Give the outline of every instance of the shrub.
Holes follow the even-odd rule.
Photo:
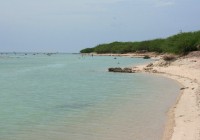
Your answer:
[[[177,58],[173,55],[164,55],[163,58],[165,61],[171,61],[176,59]]]
[[[171,36],[165,39],[159,39],[149,40],[137,42],[114,42],[106,44],[100,44],[93,48],[87,48],[80,51],[82,53],[89,53],[93,52],[100,53],[124,53],[135,52],[139,52],[144,50],[150,52],[166,53],[179,54],[184,55],[192,51],[200,50],[200,31],[198,31],[196,32],[180,33],[176,35]]]

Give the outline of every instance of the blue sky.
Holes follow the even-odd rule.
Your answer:
[[[12,51],[21,52],[78,52],[82,49],[88,47],[93,47],[99,44],[117,41],[136,41],[167,37],[177,33],[181,30],[185,32],[200,30],[200,20],[199,16],[200,10],[199,6],[200,2],[199,0],[98,0],[100,1],[94,0],[0,0],[0,52],[14,52]]]

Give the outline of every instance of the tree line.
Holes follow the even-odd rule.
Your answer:
[[[82,53],[92,53],[92,52],[100,54],[105,53],[123,54],[125,53],[144,52],[152,52],[165,53],[182,54],[186,54],[191,51],[195,51],[200,50],[200,31],[195,31],[197,32],[189,32],[181,33],[162,39],[163,38],[158,39],[148,40],[137,42],[114,42],[106,44],[101,44],[96,46],[92,48],[87,48],[80,51]]]

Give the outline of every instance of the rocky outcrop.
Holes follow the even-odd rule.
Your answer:
[[[122,72],[122,68],[118,67],[114,68],[108,68],[108,71],[111,72]]]
[[[154,63],[153,66],[166,67],[170,66],[171,62],[172,61],[159,60],[159,61]]]
[[[131,68],[123,68],[117,67],[115,68],[109,68],[108,71],[110,72],[114,72],[127,73],[134,73],[137,71]]]

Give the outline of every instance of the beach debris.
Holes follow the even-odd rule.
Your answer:
[[[181,90],[188,89],[190,87],[183,87],[181,88],[179,89]]]
[[[184,90],[186,88],[183,87],[181,88],[180,89],[180,90]]]

